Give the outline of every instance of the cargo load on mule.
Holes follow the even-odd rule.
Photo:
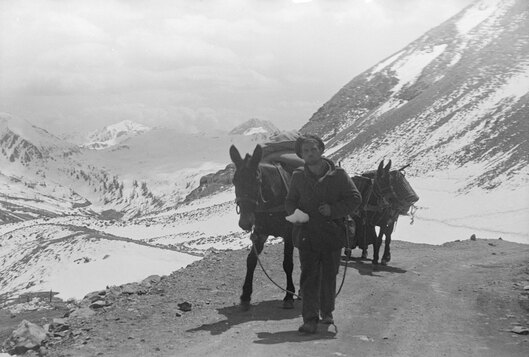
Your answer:
[[[296,141],[301,135],[298,131],[285,131],[270,137],[269,141],[263,144],[262,145],[263,156],[261,162],[263,163],[276,164],[274,165],[280,164],[290,175],[295,169],[303,166],[304,162],[301,158],[297,156],[295,149]]]

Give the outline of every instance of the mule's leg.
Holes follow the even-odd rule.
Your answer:
[[[243,287],[243,291],[240,298],[241,302],[241,306],[243,310],[248,310],[250,306],[251,296],[253,289],[253,277],[254,273],[257,263],[257,256],[255,250],[257,250],[257,254],[261,253],[264,247],[264,244],[267,238],[267,235],[259,235],[252,233],[251,237],[252,243],[252,247],[247,257],[247,270],[245,279]]]
[[[366,247],[362,249],[362,252],[361,259],[367,259],[368,253],[368,248]]]
[[[357,231],[355,233],[356,236],[358,236],[358,245],[362,250],[361,258],[363,259],[367,259],[368,252],[367,235],[367,227],[364,220],[359,218],[355,217],[355,222]]]
[[[295,292],[295,288],[292,277],[293,269],[293,254],[294,248],[292,240],[292,234],[289,234],[284,240],[284,247],[283,268],[286,275],[287,281],[287,285],[286,290],[288,291],[285,296],[283,300],[283,308],[288,309],[294,308],[293,300],[293,293]]]
[[[374,251],[372,263],[376,265],[378,265],[379,259],[379,254],[380,248],[382,244],[382,237],[384,233],[384,229],[382,228],[381,227],[379,233],[376,237],[375,241],[373,245],[374,247]],[[374,227],[373,225],[373,229],[374,231]]]
[[[394,227],[395,222],[391,222],[386,228],[385,231],[385,244],[384,253],[381,262],[382,265],[387,265],[391,260],[390,243],[391,245],[391,237]]]
[[[361,240],[362,238],[362,253],[361,258],[363,259],[367,259],[368,255],[368,250],[367,233],[367,226],[364,226],[364,228],[362,231]]]

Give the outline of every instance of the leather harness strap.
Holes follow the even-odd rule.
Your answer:
[[[273,163],[273,165],[277,170],[286,191],[288,192],[289,186],[288,182],[289,180],[290,179],[285,176],[286,173],[281,164],[277,162]],[[258,206],[255,212],[264,213],[274,213],[285,212],[285,209],[284,204],[282,204],[269,208],[265,209],[259,208],[259,203]]]

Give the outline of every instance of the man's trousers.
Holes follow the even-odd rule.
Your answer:
[[[318,321],[320,312],[322,316],[330,314],[335,310],[336,279],[340,265],[341,253],[341,249],[327,252],[313,251],[309,249],[299,249],[301,269],[300,287],[302,292],[302,314],[304,322],[314,321]]]

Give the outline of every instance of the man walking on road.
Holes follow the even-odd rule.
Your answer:
[[[325,145],[321,139],[313,135],[306,135],[299,138],[296,143],[296,153],[306,162],[304,167],[294,172],[285,204],[286,212],[290,215],[299,210],[309,215],[309,221],[301,225],[295,223],[293,234],[295,247],[299,248],[301,267],[300,287],[303,293],[302,306],[303,323],[298,330],[304,333],[315,333],[321,313],[322,322],[326,324],[334,324],[333,313],[335,306],[336,276],[339,269],[341,250],[344,245],[345,231],[344,218],[356,210],[361,205],[361,196],[351,179],[343,169],[337,168],[331,160],[322,157]]]

